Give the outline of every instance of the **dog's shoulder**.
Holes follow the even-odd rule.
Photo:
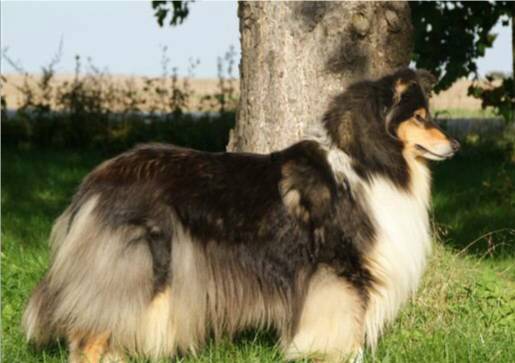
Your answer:
[[[317,141],[302,141],[282,151],[281,156],[281,178],[279,184],[279,189],[283,203],[291,214],[304,223],[315,225],[320,225],[333,211],[337,196],[337,183],[330,165],[327,159],[327,152]]]

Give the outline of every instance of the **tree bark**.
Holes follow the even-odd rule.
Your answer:
[[[227,150],[265,153],[283,148],[301,139],[308,125],[321,119],[332,97],[353,81],[367,77],[378,77],[398,67],[408,65],[412,49],[412,29],[408,2],[240,2],[238,10],[240,25],[242,57],[240,65],[240,101],[235,128],[231,133]]]

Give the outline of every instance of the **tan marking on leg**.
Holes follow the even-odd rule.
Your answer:
[[[78,333],[70,335],[70,348],[69,363],[100,363],[103,354],[107,352],[110,335],[110,333],[105,333],[93,336],[94,337],[86,337]]]
[[[169,354],[175,350],[174,343],[174,330],[171,321],[172,304],[171,297],[171,289],[168,287],[154,297],[142,317],[142,324],[138,336],[139,348],[138,346],[139,353],[155,358],[159,357],[163,355]]]
[[[127,363],[127,361],[124,355],[119,352],[114,351],[110,350],[111,351],[106,352],[102,357],[101,363]]]

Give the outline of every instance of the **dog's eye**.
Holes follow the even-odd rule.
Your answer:
[[[418,124],[423,125],[426,121],[426,119],[421,116],[422,115],[416,114],[415,113],[414,118],[417,123]]]

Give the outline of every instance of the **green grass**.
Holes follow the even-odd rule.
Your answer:
[[[493,108],[490,107],[485,109],[435,109],[431,112],[439,118],[475,118],[479,119],[484,118],[492,118],[499,117]]]
[[[374,356],[367,351],[366,362],[515,362],[515,279],[514,266],[515,194],[514,190],[515,170],[506,150],[490,146],[465,146],[463,152],[453,160],[435,166],[434,201],[435,229],[438,236],[430,264],[420,291],[402,312],[397,320],[387,331]],[[47,238],[53,221],[67,204],[82,177],[105,156],[92,152],[21,151],[9,149],[2,151],[2,223],[1,227],[2,247],[1,259],[2,275],[2,362],[64,362],[67,356],[66,347],[57,345],[38,352],[25,343],[20,327],[22,310],[31,290],[47,268],[48,258]],[[278,362],[282,357],[274,345],[273,336],[269,333],[247,332],[233,342],[226,341],[217,345],[209,344],[197,358],[185,358],[184,362]]]

